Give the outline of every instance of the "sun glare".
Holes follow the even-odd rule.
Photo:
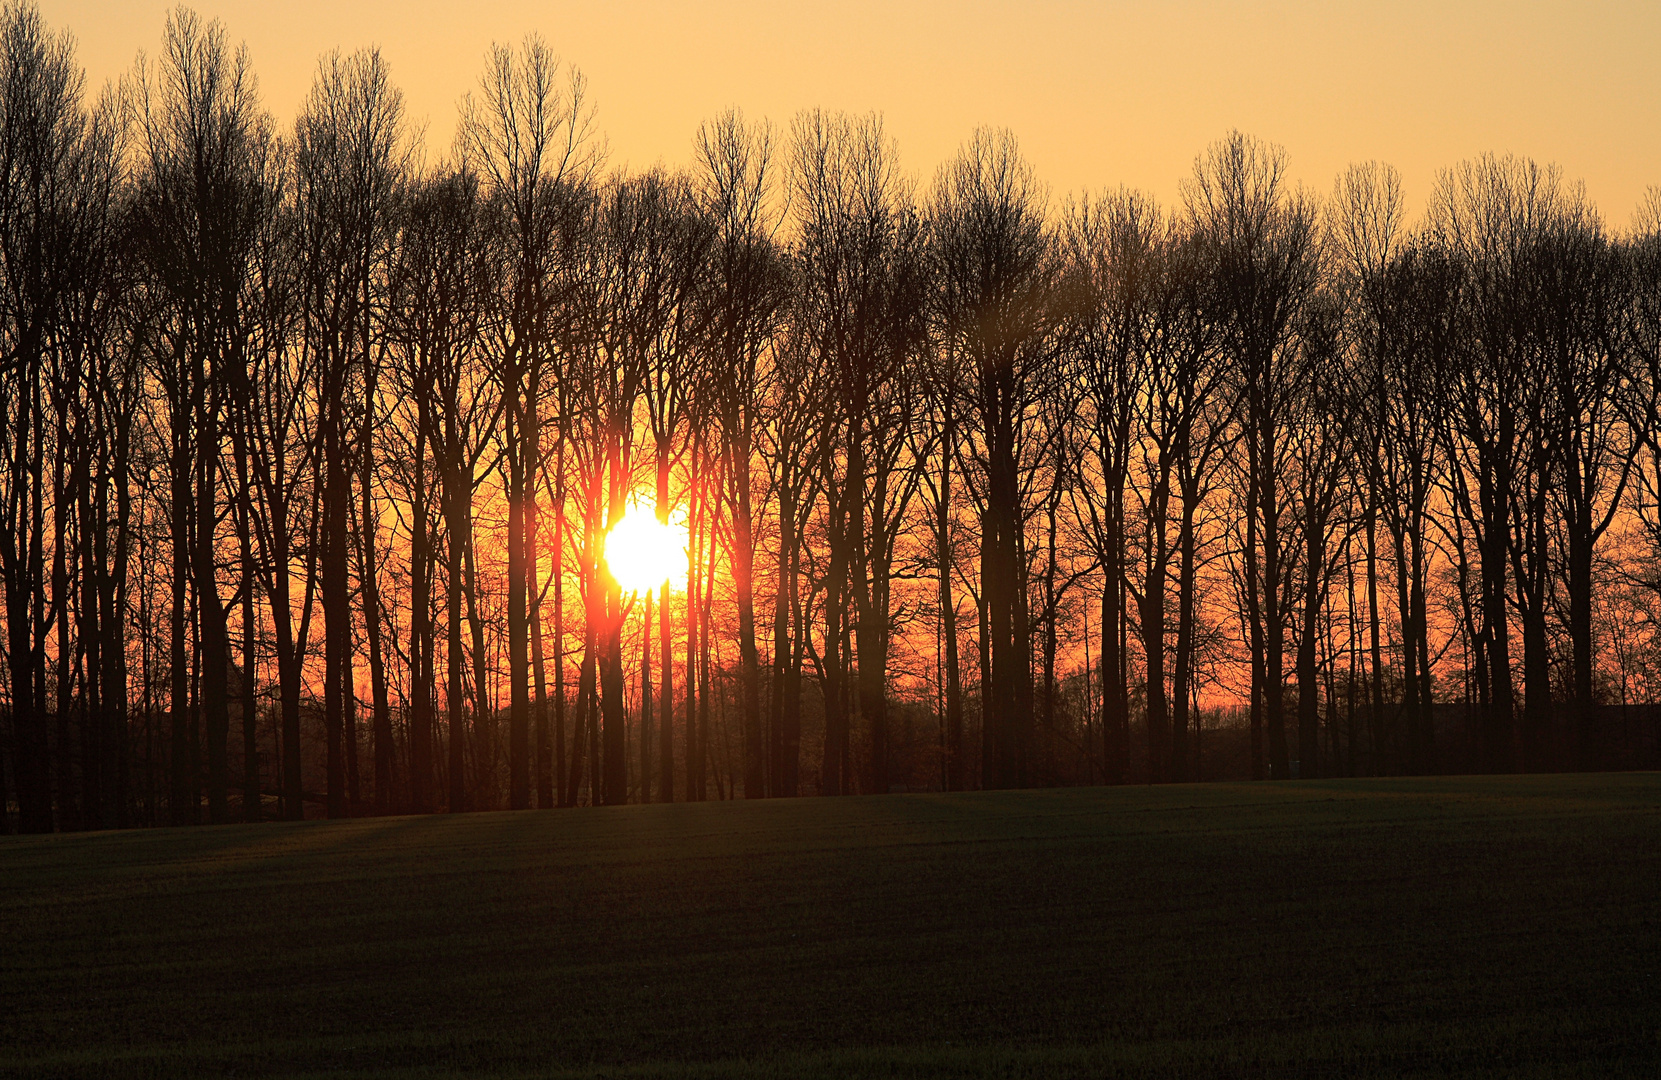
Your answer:
[[[620,521],[607,533],[604,550],[607,566],[625,592],[639,592],[656,589],[667,583],[672,588],[683,587],[687,570],[688,533],[684,523],[658,521],[651,507],[631,503]]]

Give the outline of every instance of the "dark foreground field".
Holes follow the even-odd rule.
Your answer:
[[[1322,782],[706,804],[0,839],[0,1076],[598,1077],[1657,1076],[1661,1066],[1661,774]]]

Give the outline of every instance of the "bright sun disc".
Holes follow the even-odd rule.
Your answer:
[[[604,551],[607,566],[624,592],[640,592],[654,590],[667,583],[672,588],[681,587],[686,576],[688,537],[685,525],[659,522],[650,508],[632,503],[621,519],[606,535]]]

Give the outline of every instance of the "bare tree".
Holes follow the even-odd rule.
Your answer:
[[[1272,777],[1285,778],[1290,771],[1285,725],[1283,662],[1287,624],[1288,550],[1283,525],[1286,429],[1293,419],[1287,398],[1292,391],[1299,314],[1318,284],[1316,210],[1306,194],[1286,190],[1284,151],[1234,131],[1196,160],[1194,175],[1183,189],[1189,225],[1212,267],[1214,308],[1243,398],[1244,596],[1252,637],[1254,700],[1264,701]],[[1254,741],[1253,766],[1262,759]]]
[[[751,476],[763,395],[764,359],[778,334],[789,282],[776,238],[783,217],[775,203],[771,129],[765,125],[747,125],[736,110],[701,128],[697,141],[702,207],[713,233],[708,265],[710,307],[706,331],[717,417],[723,429],[733,529],[732,568],[737,595],[746,798],[758,798],[770,793],[768,739],[762,721],[760,665],[755,626],[756,496]]]
[[[508,514],[508,602],[510,806],[516,810],[530,806],[530,603],[540,599],[533,553],[537,528],[537,475],[542,466],[539,405],[545,380],[552,375],[553,317],[571,223],[599,158],[590,139],[592,118],[583,77],[575,68],[565,70],[540,38],[532,34],[517,51],[498,44],[491,51],[478,96],[464,99],[459,137],[470,167],[485,181],[488,194],[502,205],[507,267],[499,322],[491,349],[502,391]]]
[[[1533,238],[1559,213],[1560,185],[1556,172],[1519,159],[1485,156],[1442,173],[1429,213],[1430,234],[1457,259],[1464,277],[1460,351],[1443,371],[1437,387],[1452,409],[1443,432],[1452,500],[1479,553],[1482,621],[1475,644],[1479,698],[1483,705],[1484,763],[1492,771],[1511,771],[1535,764],[1538,727],[1550,713],[1545,620],[1548,557],[1543,517],[1556,430],[1544,413],[1549,404],[1521,318],[1529,289],[1527,256]],[[1520,742],[1514,716],[1509,609],[1514,602],[1523,614],[1525,686],[1530,701]]]
[[[331,817],[346,816],[349,779],[355,792],[356,733],[346,726],[351,715],[353,639],[349,566],[349,518],[354,515],[352,451],[354,419],[373,406],[368,379],[371,350],[376,337],[375,310],[401,169],[402,102],[377,51],[344,57],[335,52],[321,59],[314,85],[295,124],[295,185],[304,342],[312,357],[321,453],[320,522],[319,534],[325,658],[325,723],[328,745],[328,812]],[[371,634],[379,634],[379,611],[370,619]],[[365,594],[375,602],[374,586]]]
[[[142,62],[135,83],[140,149],[138,208],[151,269],[167,302],[166,322],[154,351],[156,371],[167,395],[172,437],[172,526],[174,541],[172,821],[191,823],[199,816],[198,725],[190,707],[186,664],[185,585],[191,581],[200,629],[200,720],[206,736],[210,813],[214,821],[226,820],[229,644],[226,611],[217,582],[219,527],[225,508],[220,489],[221,430],[246,357],[246,320],[242,309],[251,269],[251,249],[272,201],[264,188],[265,160],[273,145],[269,118],[259,110],[256,87],[245,49],[229,50],[219,23],[204,24],[186,8],[169,16],[160,61],[153,67]]]
[[[1625,253],[1609,241],[1594,210],[1576,198],[1543,235],[1535,252],[1537,285],[1533,300],[1527,307],[1544,361],[1542,373],[1554,402],[1550,412],[1559,427],[1552,439],[1561,457],[1554,470],[1552,510],[1562,522],[1565,584],[1568,594],[1567,629],[1571,644],[1574,761],[1581,770],[1597,767],[1595,716],[1594,564],[1598,546],[1621,510],[1643,429],[1632,421],[1644,413],[1642,367],[1628,331],[1632,278]],[[1544,766],[1542,754],[1533,767]]]
[[[1030,629],[1027,609],[1021,464],[1034,439],[1037,407],[1053,388],[1053,334],[1060,315],[1054,292],[1061,266],[1044,218],[1046,196],[1009,133],[982,130],[940,171],[931,205],[937,299],[954,346],[964,358],[969,385],[964,412],[971,424],[971,482],[980,486],[982,503],[979,577],[986,601],[990,659],[990,688],[983,687],[983,787],[1007,787],[1027,784],[1032,722]]]
[[[0,9],[0,449],[0,580],[4,585],[12,759],[22,831],[43,832],[53,829],[52,748],[46,709],[48,636],[55,622],[59,632],[57,698],[58,823],[124,824],[124,795],[115,766],[124,734],[124,638],[117,603],[125,581],[127,450],[136,401],[136,372],[116,354],[114,296],[120,120],[112,98],[87,109],[69,35],[51,33],[32,4],[11,3]],[[74,681],[81,683],[79,793],[68,770],[73,754],[66,730]],[[45,552],[48,503],[54,524],[52,588],[48,592]],[[42,475],[47,460],[56,461],[51,487]],[[78,582],[69,581],[69,558],[79,564]]]

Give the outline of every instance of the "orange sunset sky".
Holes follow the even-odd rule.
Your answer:
[[[193,6],[249,46],[266,105],[285,126],[305,92],[321,52],[379,45],[405,93],[410,119],[426,125],[429,160],[448,152],[458,96],[474,86],[492,41],[514,42],[533,29],[586,74],[613,165],[681,164],[699,122],[731,104],[784,125],[803,107],[882,111],[908,170],[925,182],[977,123],[1008,126],[1055,193],[1128,184],[1172,202],[1199,149],[1234,126],[1287,147],[1293,177],[1325,194],[1346,163],[1376,157],[1401,169],[1411,210],[1420,208],[1439,168],[1489,149],[1560,163],[1569,179],[1580,178],[1612,227],[1624,228],[1647,185],[1661,184],[1661,3],[1621,0],[1604,3],[1288,3],[860,2],[803,4],[721,0],[712,3],[375,0],[201,0]],[[154,53],[169,4],[145,0],[41,0],[47,21],[72,30],[92,88],[127,71],[140,47]]]

